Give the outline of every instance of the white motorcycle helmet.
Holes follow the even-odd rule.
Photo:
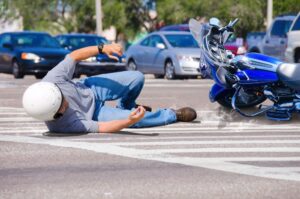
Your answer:
[[[27,88],[23,95],[23,106],[28,115],[39,120],[45,121],[49,121],[54,119],[54,115],[56,114],[60,107],[63,99],[62,94],[60,90],[54,83],[46,82],[37,82],[39,83],[35,83]]]

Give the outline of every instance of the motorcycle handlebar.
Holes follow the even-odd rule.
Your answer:
[[[223,27],[218,30],[222,33],[226,31],[227,30],[233,32],[233,26],[235,26],[235,25],[239,20],[237,17],[235,20],[231,22],[230,20],[229,24],[224,27]]]

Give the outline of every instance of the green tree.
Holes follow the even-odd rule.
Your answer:
[[[236,18],[240,18],[240,21],[237,27],[237,34],[245,36],[244,35],[249,31],[262,29],[264,21],[264,16],[262,10],[263,3],[259,0],[221,0],[223,1],[215,0],[206,1],[204,0],[193,0],[187,1],[183,0],[179,0],[175,2],[171,0],[158,0],[157,3],[158,11],[158,15],[160,19],[165,21],[167,25],[168,24],[173,24],[186,22],[188,18],[203,17],[209,18],[212,17],[216,17],[220,19],[224,24]]]
[[[300,0],[273,0],[273,12],[274,16],[276,16],[282,14],[287,14],[291,13],[298,14],[296,13],[300,12]]]

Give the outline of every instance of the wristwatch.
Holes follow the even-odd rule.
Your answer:
[[[103,52],[103,49],[104,45],[105,44],[101,43],[97,46],[98,48],[99,55],[100,54],[104,53]]]

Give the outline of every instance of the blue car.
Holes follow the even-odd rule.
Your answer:
[[[6,73],[13,74],[15,78],[22,78],[28,74],[32,74],[36,76],[36,78],[42,78],[44,75],[61,61],[69,51],[63,49],[55,39],[50,35],[48,33],[38,32],[22,31],[24,32],[8,32],[0,34],[0,72]]]
[[[77,64],[74,77],[78,77],[82,74],[89,75],[87,76],[101,74],[109,72],[113,72],[122,71],[126,70],[125,61],[125,55],[120,56],[116,55],[118,57],[118,61],[110,58],[104,54],[100,54],[80,62]],[[108,44],[106,43],[110,43],[103,37],[91,34],[63,34],[55,36],[59,42],[61,46],[68,50],[72,51],[81,48],[89,46],[97,45],[101,43]]]

